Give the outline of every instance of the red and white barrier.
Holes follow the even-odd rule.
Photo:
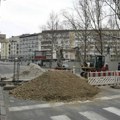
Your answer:
[[[120,71],[102,71],[100,72],[89,72],[88,75],[88,82],[92,85],[110,85],[113,84],[111,85],[116,84],[120,84]]]
[[[114,71],[103,71],[99,72],[95,71],[97,72],[90,72],[88,73],[88,77],[95,77],[108,76],[115,76],[115,75],[120,73],[120,72],[118,73],[117,73]]]

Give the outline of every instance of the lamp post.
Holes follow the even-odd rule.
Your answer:
[[[20,58],[18,56],[17,63],[17,81],[19,81],[19,77],[20,65]]]
[[[13,72],[14,70],[13,77],[13,82],[17,82],[19,81],[19,77],[20,67],[20,59],[21,58],[17,57],[15,58],[14,59],[14,68]],[[17,80],[18,81],[16,81],[16,80]]]
[[[16,62],[18,58],[15,58],[14,56],[14,62],[13,75],[13,82],[17,81],[16,80]]]

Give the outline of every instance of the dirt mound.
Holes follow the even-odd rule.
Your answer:
[[[39,66],[33,63],[32,63],[24,69],[20,74],[20,78],[22,79],[22,78],[26,79],[24,78],[35,78],[42,74],[42,73],[46,71]]]
[[[99,89],[92,86],[88,84],[86,80],[85,79],[81,79],[77,76],[71,73],[72,72],[62,71],[50,71],[43,73],[43,74],[35,79],[32,80],[19,86],[10,92],[13,96],[24,99],[38,100],[49,101],[66,101],[85,100],[90,98],[97,94],[99,91]]]

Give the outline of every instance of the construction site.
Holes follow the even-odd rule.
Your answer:
[[[87,73],[87,77],[85,76],[82,77],[79,72],[79,74],[76,74],[73,67],[73,69],[66,69],[58,67],[54,69],[47,69],[41,68],[39,65],[32,63],[28,65],[18,71],[17,68],[15,73],[8,76],[8,78],[1,78],[1,83],[0,83],[4,88],[5,90],[9,90],[9,94],[17,98],[21,99],[30,100],[49,101],[71,101],[86,100],[94,98],[100,91],[99,86],[109,85],[110,86],[115,86],[119,84],[119,71],[118,73],[114,73],[109,71],[86,71],[84,72]],[[83,70],[87,68],[88,70],[91,68],[89,67],[82,67],[84,68]],[[118,75],[118,79],[116,81],[116,75]],[[115,75],[115,81],[113,78]],[[15,65],[14,69],[16,67]]]
[[[36,100],[47,101],[70,101],[85,100],[90,99],[94,97],[98,94],[100,90],[98,87],[99,86],[107,85],[112,86],[118,86],[120,82],[119,78],[120,74],[119,72],[109,70],[114,68],[109,65],[111,64],[109,58],[110,54],[109,53],[105,56],[99,55],[91,56],[91,59],[87,62],[88,61],[78,62],[78,66],[70,66],[67,61],[64,65],[63,58],[63,56],[62,49],[58,49],[58,50],[57,54],[58,58],[56,62],[56,67],[50,68],[46,68],[42,67],[38,64],[34,63],[30,63],[22,69],[20,69],[20,63],[19,59],[15,60],[14,59],[13,70],[13,74],[7,78],[2,76],[1,81],[1,85],[3,85],[5,90],[10,90],[9,93],[13,96],[22,99]],[[79,68],[79,70],[77,73],[77,68]],[[82,60],[79,59],[79,61],[82,61]]]
[[[5,85],[4,86],[4,89],[9,90],[10,95],[22,99],[34,100],[47,101],[70,101],[85,100],[93,98],[100,90],[96,87],[89,85],[87,79],[81,77],[74,74],[73,74],[71,70],[65,71],[67,70],[55,70],[57,69],[46,70],[35,64],[31,63],[30,65],[25,67],[24,70],[20,71],[19,76],[19,80],[15,79],[17,80],[13,81],[13,76],[9,77],[11,78],[6,78],[6,80],[2,80],[1,84]],[[17,76],[17,73],[16,74]]]

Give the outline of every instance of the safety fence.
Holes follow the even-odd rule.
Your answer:
[[[92,85],[116,85],[120,84],[120,71],[103,71],[99,72],[89,72],[88,75],[88,83]]]

